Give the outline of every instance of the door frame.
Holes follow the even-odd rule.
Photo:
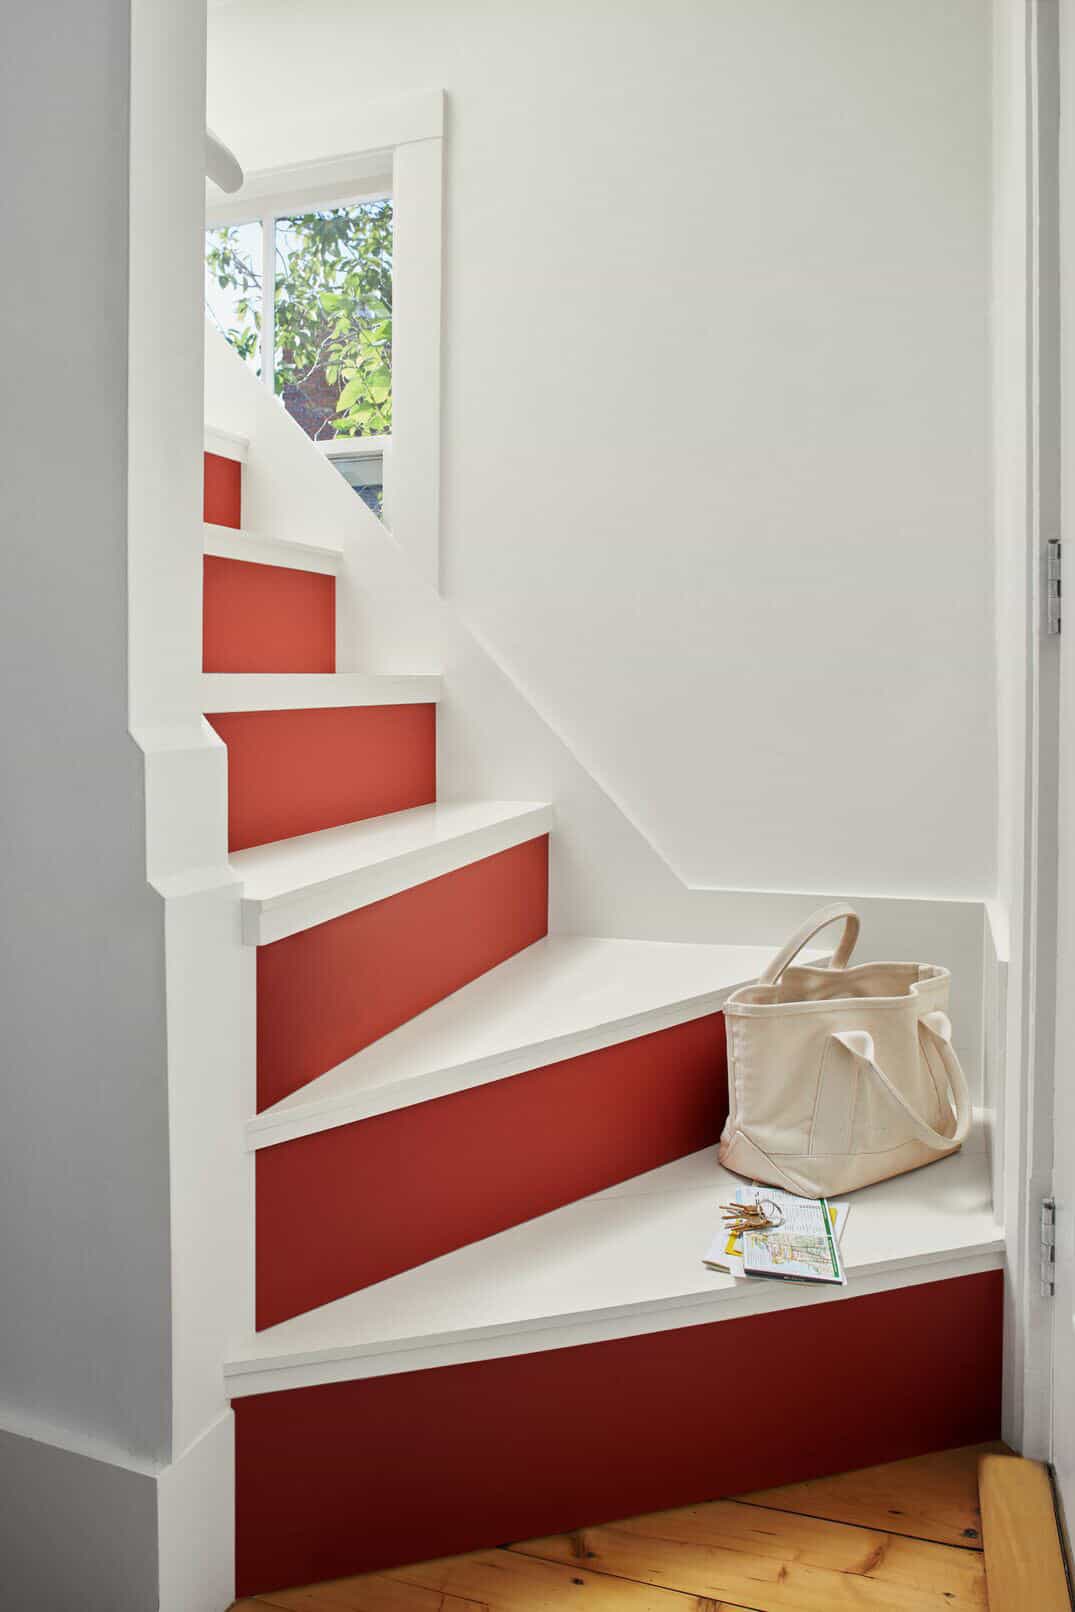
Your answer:
[[[1069,538],[1064,512],[1075,507],[1075,453],[1070,424],[1065,432],[1062,397],[1075,397],[1075,118],[1061,119],[1058,114],[1055,206],[1056,228],[1056,324],[1052,346],[1057,372],[1056,422],[1057,508],[1056,531],[1070,554],[1075,551],[1075,538]],[[1055,1341],[1063,1307],[1070,1318],[1072,1239],[1070,1173],[1075,1155],[1075,1140],[1068,1140],[1066,1156],[1056,1157],[1051,1192],[1056,1197],[1056,1296],[1046,1305],[1050,1371],[1050,1457],[1057,1465],[1055,1488],[1059,1518],[1070,1565],[1075,1531],[1075,1496],[1073,1492],[1073,1432],[1069,1421],[1063,1436],[1063,1466],[1061,1470],[1054,1409],[1062,1402],[1070,1406],[1072,1370],[1069,1360],[1062,1374],[1057,1368]],[[1068,972],[1075,949],[1075,875],[1072,832],[1070,815],[1075,773],[1075,750],[1059,748],[1075,707],[1075,663],[1070,645],[1058,665],[1060,692],[1056,744],[1058,800],[1066,816],[1057,822],[1058,867],[1058,935]],[[1073,1106],[1069,1072],[1075,1061],[1075,1015],[1054,990],[1056,1084],[1050,1094],[1051,1139],[1062,1135],[1072,1122]],[[1058,110],[1075,107],[1075,0],[1057,0],[1056,89]],[[1059,1084],[1061,1068],[1068,1078]]]
[[[1026,1456],[1049,1459],[1051,1418],[1052,1311],[1040,1291],[1040,1202],[1051,1193],[1057,925],[1059,640],[1044,633],[1046,544],[1060,533],[1060,305],[1075,305],[1075,283],[1060,283],[1058,87],[1063,57],[1075,53],[1074,0],[995,0],[993,15],[994,85],[993,264],[993,466],[998,708],[998,909],[1010,937],[1004,1031],[1004,1090],[996,1095],[995,1189],[1007,1239],[1003,1437]]]

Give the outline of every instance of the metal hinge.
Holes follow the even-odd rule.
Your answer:
[[[1054,1198],[1046,1198],[1041,1201],[1040,1222],[1040,1291],[1043,1298],[1053,1297],[1055,1291],[1055,1243],[1056,1207]]]
[[[1061,633],[1062,554],[1062,545],[1059,539],[1048,540],[1046,547],[1046,631],[1049,636]]]

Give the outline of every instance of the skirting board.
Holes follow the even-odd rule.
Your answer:
[[[150,1465],[131,1465],[12,1431],[0,1430],[0,1543],[5,1605],[60,1612],[77,1607],[87,1612],[222,1612],[234,1594],[234,1421],[228,1410],[176,1462],[156,1472]]]
[[[251,1396],[236,1401],[237,1593],[242,1596],[531,1537],[998,1437],[1001,1411],[1002,1274],[994,1271],[826,1304],[523,1355]]]
[[[89,1612],[144,1612],[158,1604],[158,1551],[157,1477],[147,1469],[135,1469],[9,1431],[0,1431],[0,1560],[3,1564],[4,1602],[14,1608],[41,1608],[43,1612],[60,1612],[77,1607]]]

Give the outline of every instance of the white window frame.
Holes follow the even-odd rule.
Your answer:
[[[315,445],[331,459],[340,458],[371,458],[387,455],[390,450],[392,439],[390,435],[370,435],[358,437],[340,437],[315,440]]]
[[[383,101],[370,101],[356,114],[355,147],[350,152],[248,173],[240,190],[229,197],[207,183],[206,228],[261,221],[263,266],[274,261],[276,219],[296,212],[391,197],[393,204],[393,427],[391,437],[346,439],[348,453],[384,453],[384,520],[426,578],[439,585],[440,447],[440,386],[444,104],[443,92],[430,91]],[[274,388],[274,274],[263,273],[261,323],[262,380]]]
[[[380,459],[382,463],[381,500],[381,514],[387,525],[386,493],[389,476],[388,468],[392,439],[390,435],[371,435],[358,437],[340,437],[324,439],[315,439],[315,444],[331,462],[340,459]]]

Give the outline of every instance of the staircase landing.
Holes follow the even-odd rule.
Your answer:
[[[703,1266],[702,1257],[719,1223],[718,1203],[728,1200],[741,1180],[720,1168],[715,1147],[698,1152],[257,1333],[238,1348],[225,1369],[231,1398],[589,1342],[796,1307],[841,1303],[845,1298],[1003,1267],[1003,1237],[994,1220],[984,1130],[978,1126],[959,1155],[855,1193],[842,1245],[849,1282],[845,1289],[822,1289],[734,1278]]]

